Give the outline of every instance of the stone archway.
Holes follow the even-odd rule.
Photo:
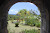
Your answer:
[[[41,19],[42,17],[41,22],[41,33],[50,33],[49,30],[49,12],[47,8],[43,2],[42,0],[37,1],[39,0],[5,0],[4,2],[4,0],[0,2],[1,3],[0,8],[0,33],[8,33],[7,28],[7,21],[8,11],[12,5],[18,2],[30,2],[35,4],[39,9],[41,13]]]

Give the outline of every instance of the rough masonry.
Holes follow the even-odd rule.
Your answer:
[[[7,26],[8,22],[7,24],[7,20],[8,12],[12,5],[18,2],[30,2],[35,4],[39,9],[41,13],[41,33],[50,33],[50,25],[49,27],[50,23],[50,17],[49,19],[50,15],[49,16],[50,10],[49,12],[50,8],[50,4],[49,0],[0,0],[0,33],[8,33]]]

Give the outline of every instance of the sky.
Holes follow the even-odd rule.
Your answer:
[[[9,10],[8,14],[17,14],[20,10],[25,9],[29,10],[28,11],[32,9],[38,16],[40,13],[39,9],[38,8],[35,4],[28,2],[19,2],[17,3],[16,3],[13,5],[12,6]]]

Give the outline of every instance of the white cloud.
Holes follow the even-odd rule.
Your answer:
[[[29,4],[33,5],[35,4],[31,3]]]
[[[9,12],[7,13],[12,14],[17,14],[19,12],[16,10],[9,10]]]
[[[11,11],[15,11],[13,10],[8,10]]]
[[[11,11],[13,11],[12,9]]]
[[[14,11],[14,14],[17,14],[18,12],[19,11]]]

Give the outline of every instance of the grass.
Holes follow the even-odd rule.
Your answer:
[[[34,27],[24,25],[20,24],[19,23],[19,27],[15,27],[15,24],[10,21],[8,21],[8,26],[7,26],[9,33],[14,33],[12,32],[17,33],[18,33],[22,31],[23,30],[28,29],[26,30],[34,29],[38,30],[39,28],[34,26]],[[14,21],[15,21],[15,20],[14,19]]]
[[[20,33],[40,33],[40,30],[32,29],[28,30],[24,30]]]

